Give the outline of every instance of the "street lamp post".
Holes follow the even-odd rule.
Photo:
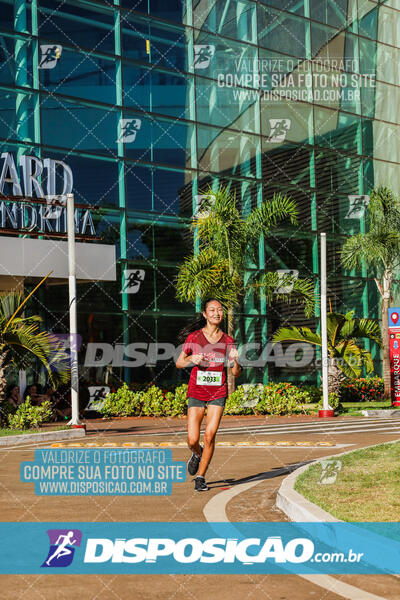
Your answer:
[[[328,399],[328,355],[327,332],[327,279],[326,256],[326,233],[321,233],[320,237],[321,241],[320,245],[321,249],[320,294],[321,333],[322,347],[322,376],[323,398],[323,408],[319,412],[319,418],[334,417],[334,410],[330,407]]]
[[[69,275],[68,279],[69,287],[69,312],[70,334],[71,375],[71,419],[68,423],[73,427],[82,427],[79,418],[79,386],[77,334],[77,320],[76,297],[76,272],[75,249],[75,229],[74,206],[74,196],[71,192],[67,194],[67,226],[68,248],[68,271]]]

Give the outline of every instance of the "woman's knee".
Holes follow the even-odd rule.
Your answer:
[[[187,441],[188,446],[191,448],[195,446],[196,446],[199,441],[199,438],[191,434],[188,434]]]
[[[214,431],[208,431],[206,430],[204,434],[204,442],[206,445],[210,445],[214,443],[216,435],[216,432]]]

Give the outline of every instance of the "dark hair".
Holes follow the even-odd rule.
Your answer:
[[[216,298],[208,298],[202,302],[201,311],[196,317],[196,318],[190,321],[188,325],[181,329],[178,334],[178,344],[183,344],[189,334],[195,331],[204,327],[208,323],[202,313],[206,310],[208,303],[215,301],[221,304],[220,300]]]
[[[7,387],[6,396],[6,400],[9,397],[12,391],[15,387],[19,387],[17,383],[10,383]]]

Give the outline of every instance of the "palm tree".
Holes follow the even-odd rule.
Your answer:
[[[391,385],[388,316],[388,309],[390,304],[393,282],[396,270],[400,267],[400,201],[391,190],[385,187],[379,187],[371,191],[367,212],[367,220],[368,232],[351,236],[344,244],[341,253],[341,258],[343,266],[348,269],[353,269],[364,264],[373,269],[375,273],[375,280],[381,299],[384,392],[385,397],[389,398],[391,394]]]
[[[15,292],[10,292],[0,296],[0,398],[3,397],[6,384],[5,372],[7,367],[12,363],[19,368],[25,368],[32,358],[38,359],[45,367],[48,373],[50,381],[55,385],[69,381],[69,356],[61,346],[59,340],[54,334],[44,331],[40,331],[39,325],[42,319],[37,315],[25,317],[18,316],[22,311],[28,300],[38,288],[47,278],[46,276],[25,299],[21,293]]]
[[[330,392],[340,393],[340,387],[344,377],[360,377],[363,365],[368,373],[372,372],[374,366],[370,352],[356,344],[359,338],[367,338],[381,345],[381,337],[379,325],[376,321],[364,318],[360,319],[354,317],[354,310],[344,314],[329,312],[327,318],[328,351],[330,359],[328,367],[328,386]],[[288,341],[298,341],[318,346],[322,346],[321,334],[312,332],[309,328],[285,327],[278,330],[273,337],[273,343]]]
[[[260,236],[267,237],[271,230],[287,219],[293,224],[297,223],[298,212],[294,201],[287,196],[280,194],[274,194],[271,200],[267,200],[251,211],[247,216],[243,216],[238,207],[235,196],[225,187],[215,191],[209,188],[201,208],[193,218],[192,227],[198,247],[198,252],[186,258],[179,270],[176,286],[178,300],[193,302],[198,298],[216,297],[227,310],[227,325],[228,335],[234,337],[234,310],[245,293],[251,290],[264,293],[267,301],[279,300],[304,304],[306,316],[310,316],[314,310],[314,293],[312,281],[305,279],[296,279],[288,274],[281,280],[276,272],[264,273],[253,271],[245,287],[244,280],[246,268],[250,263],[258,264],[257,256]],[[228,370],[228,390],[230,394],[234,389],[234,379]],[[279,287],[290,284],[292,288],[291,293],[279,292]]]

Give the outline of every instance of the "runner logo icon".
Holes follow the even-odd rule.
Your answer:
[[[41,53],[41,57],[38,69],[52,69],[56,66],[57,62],[61,55],[62,51],[62,46],[58,45],[50,44],[52,45],[47,45],[42,44],[40,47]]]
[[[270,133],[267,141],[271,143],[279,143],[284,141],[289,130],[291,125],[291,119],[278,119],[269,119],[270,129]]]
[[[67,567],[72,563],[75,551],[75,547],[79,547],[82,539],[82,533],[80,530],[70,529],[55,529],[53,530],[48,530],[47,533],[49,537],[50,545],[48,554],[44,562],[40,567]]]

